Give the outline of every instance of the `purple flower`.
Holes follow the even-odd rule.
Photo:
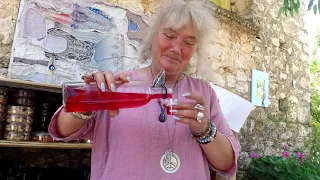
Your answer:
[[[287,151],[283,151],[285,152],[282,152],[282,156],[286,158],[289,158],[290,155],[289,154]]]
[[[299,152],[295,155],[300,159],[304,159],[305,158],[303,153]]]
[[[301,165],[302,164],[305,157],[303,153],[299,152],[295,155],[299,158],[299,162],[297,162]]]
[[[290,147],[289,146],[286,142],[283,146],[284,150],[286,150]]]
[[[260,157],[258,156],[260,155],[254,152],[251,152],[250,156],[252,160],[253,159]]]

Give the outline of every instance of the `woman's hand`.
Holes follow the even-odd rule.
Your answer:
[[[204,100],[201,94],[197,93],[186,93],[182,95],[187,99],[190,99],[195,101],[193,102],[176,102],[173,106],[173,110],[170,111],[175,115],[174,119],[178,120],[176,121],[178,122],[189,125],[191,131],[195,133],[199,133],[205,131],[208,125],[208,120],[206,112],[206,108]],[[198,114],[200,111],[200,114],[203,113],[204,117],[197,120]],[[200,106],[200,108],[195,108],[196,105]]]
[[[192,101],[190,102],[176,102],[176,105],[173,105],[173,113],[175,116],[174,118],[179,122],[189,125],[190,129],[193,133],[202,134],[208,127],[209,122],[208,114],[206,114],[206,106],[203,98],[201,94],[197,93],[186,93],[182,95],[187,99]],[[209,162],[215,169],[222,171],[227,171],[231,169],[235,164],[235,158],[239,157],[235,152],[239,153],[233,149],[231,142],[227,137],[218,130],[217,130],[215,135],[214,140],[207,144],[200,144],[201,148]],[[226,127],[224,131],[230,137],[232,136],[232,132],[227,130],[227,122],[223,122],[224,120],[219,124],[224,123]],[[197,117],[199,112],[203,112],[204,115],[200,122],[197,121]],[[200,108],[195,108],[198,103]],[[203,111],[199,109],[202,107]]]
[[[101,91],[104,92],[108,90],[112,91],[116,91],[116,87],[124,83],[126,83],[130,81],[130,77],[123,73],[120,74],[116,76],[111,72],[106,72],[98,71],[96,72],[91,74],[87,74],[83,76],[84,82],[86,83],[90,83],[95,82]],[[119,109],[114,109],[116,110],[109,110],[109,115],[112,117],[116,116],[119,112]]]

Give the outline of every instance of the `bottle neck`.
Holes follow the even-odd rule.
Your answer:
[[[170,88],[159,87],[157,88],[150,88],[151,92],[150,91],[151,97],[151,99],[169,99],[173,97],[173,90]]]

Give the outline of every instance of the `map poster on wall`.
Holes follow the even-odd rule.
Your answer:
[[[82,76],[86,73],[95,70],[112,71],[112,72],[137,68],[141,65],[138,56],[139,46],[142,38],[141,34],[145,34],[148,26],[142,19],[142,17],[122,8],[108,5],[101,1],[95,1],[91,0],[90,3],[83,3],[87,1],[75,0],[21,0],[18,18],[12,50],[8,73],[9,78],[19,79],[24,80],[47,84],[56,84],[60,85],[65,82],[80,81]]]

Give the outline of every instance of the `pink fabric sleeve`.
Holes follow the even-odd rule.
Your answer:
[[[60,112],[64,110],[62,106],[54,113],[54,114],[49,125],[48,132],[49,130],[49,133],[54,140],[65,141],[69,141],[83,139],[93,139],[93,134],[95,122],[95,118],[90,119],[86,121],[82,127],[77,131],[69,136],[65,137],[61,136],[57,131],[57,118]]]
[[[215,123],[216,126],[218,131],[227,138],[230,142],[234,152],[234,161],[235,159],[234,166],[228,171],[223,171],[217,170],[209,164],[211,169],[215,171],[219,174],[226,177],[231,178],[237,171],[238,163],[237,163],[241,148],[239,140],[235,137],[231,129],[222,112],[220,107],[219,100],[215,92],[211,86],[209,86],[210,98],[211,102],[210,103],[210,116],[211,114],[210,120]]]

